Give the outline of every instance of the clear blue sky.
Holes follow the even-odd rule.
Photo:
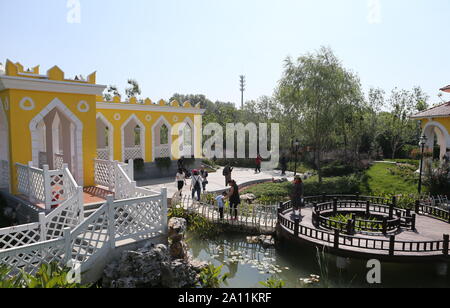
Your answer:
[[[246,100],[255,99],[262,95],[271,95],[282,72],[284,59],[288,56],[296,57],[324,45],[332,48],[346,67],[358,73],[365,89],[378,86],[388,91],[394,87],[407,88],[419,85],[432,97],[432,103],[440,102],[436,95],[439,88],[450,83],[449,65],[450,41],[446,36],[450,27],[450,0],[378,0],[381,6],[378,14],[369,3],[377,0],[119,0],[78,0],[81,5],[81,23],[67,23],[67,0],[0,0],[0,62],[10,59],[29,67],[39,64],[44,71],[57,63],[71,78],[76,74],[87,75],[96,69],[99,83],[117,85],[123,90],[128,76],[140,81],[144,96],[154,100],[167,99],[174,93],[203,93],[213,100],[240,102],[238,78],[241,73],[247,76]]]

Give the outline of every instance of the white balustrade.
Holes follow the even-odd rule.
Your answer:
[[[141,146],[137,146],[135,147],[128,147],[124,149],[124,159],[125,161],[133,159],[142,159],[144,158],[143,155],[142,147]]]
[[[155,147],[155,158],[166,158],[171,157],[171,152],[170,145],[161,145]]]
[[[0,248],[0,263],[11,268],[13,274],[23,270],[31,274],[35,273],[42,263],[56,262],[62,266],[67,265],[69,261],[80,266],[82,272],[86,272],[97,262],[116,247],[120,241],[127,240],[138,241],[157,237],[167,233],[167,190],[163,189],[158,195],[148,196],[125,200],[115,201],[110,196],[105,204],[89,217],[72,230],[68,228],[63,229],[59,238],[13,248],[9,246],[4,249]],[[36,226],[30,225],[30,230]]]
[[[57,170],[63,169],[64,161],[64,154],[58,153],[56,154],[54,154],[54,169]]]
[[[97,149],[97,159],[102,160],[109,160],[110,158],[110,152],[108,148],[101,148]]]

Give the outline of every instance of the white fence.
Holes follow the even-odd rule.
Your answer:
[[[109,191],[114,192],[116,199],[126,199],[134,196],[134,191],[136,186],[133,180],[134,176],[134,165],[133,160],[129,160],[127,164],[116,161],[101,160],[97,159],[94,162],[95,181],[96,185],[107,187]]]
[[[44,165],[43,169],[32,167],[31,161],[28,166],[21,164],[16,164],[17,170],[17,187],[18,193],[28,197],[29,200],[34,203],[40,203],[44,205],[47,212],[60,205],[70,198],[77,186],[68,168],[67,164],[63,164],[61,169],[57,170],[49,170],[48,166]]]
[[[59,238],[29,245],[4,250],[0,250],[0,263],[11,268],[15,271],[22,270],[34,274],[42,263],[56,262],[62,265],[67,265],[70,261],[81,266],[81,271],[85,273],[98,259],[103,257],[118,245],[132,241],[136,241],[158,237],[167,233],[167,192],[164,188],[160,194],[125,200],[115,201],[110,197],[107,202],[88,218],[72,231],[68,228],[61,230],[63,234]]]
[[[171,157],[171,152],[170,145],[161,145],[155,147],[155,158],[166,158]]]
[[[0,250],[13,248],[53,239],[60,238],[64,229],[67,228],[72,229],[79,225],[82,221],[84,216],[83,191],[82,187],[79,187],[65,164],[63,170],[49,172],[30,167],[19,165],[17,168],[23,172],[30,172],[34,176],[30,179],[38,179],[38,184],[28,181],[28,186],[18,183],[24,186],[18,189],[20,190],[34,191],[29,187],[34,187],[44,182],[44,177],[49,177],[52,183],[58,183],[58,188],[42,185],[43,193],[40,189],[38,196],[52,196],[54,199],[55,191],[59,191],[61,195],[58,199],[59,206],[52,211],[46,216],[45,212],[39,214],[39,222],[1,229],[0,230]],[[45,192],[46,186],[50,190]],[[58,176],[58,181],[54,178]]]
[[[142,147],[141,146],[138,146],[134,147],[128,147],[124,149],[124,161],[137,159],[142,159],[144,158],[143,155]]]
[[[101,148],[97,149],[97,159],[102,160],[109,160],[110,158],[110,152],[108,148]]]

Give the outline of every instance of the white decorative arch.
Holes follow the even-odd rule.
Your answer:
[[[0,175],[2,182],[4,181],[7,185],[9,192],[11,192],[10,169],[10,161],[9,138],[9,124],[5,108],[0,97],[0,143],[6,140],[5,144],[2,144],[3,152],[0,152]],[[5,186],[1,188],[6,188]]]
[[[424,134],[427,138],[427,145],[425,145],[429,148],[433,148],[434,146],[434,139],[435,133],[437,136],[438,140],[440,144],[441,151],[440,152],[440,156],[441,160],[442,158],[446,152],[447,148],[450,148],[450,135],[447,130],[441,123],[434,121],[429,121],[425,126],[423,130],[423,136]],[[436,128],[439,132],[436,134]]]
[[[179,136],[179,140],[180,140],[180,136],[183,136],[181,139],[183,142],[184,144],[184,138],[183,132],[185,125],[188,125],[190,127],[191,131],[191,144],[192,148],[191,151],[191,155],[194,155],[195,153],[195,135],[194,130],[195,132],[195,127],[194,123],[190,117],[186,117],[183,121],[182,124],[185,124],[180,127]]]
[[[98,112],[96,116],[96,120],[99,119],[108,127],[108,133],[109,131],[108,140],[108,146],[109,150],[110,160],[114,160],[114,127],[101,112]]]
[[[83,124],[72,111],[69,110],[62,101],[57,98],[55,98],[37,115],[31,120],[29,126],[31,134],[32,160],[34,166],[38,166],[39,162],[39,143],[40,141],[38,125],[45,117],[47,115],[55,108],[65,116],[71,121],[75,128],[75,147],[76,163],[73,167],[76,172],[74,176],[80,186],[83,186],[84,182],[83,171],[83,148],[82,144],[83,136]]]
[[[173,157],[171,149],[172,145],[172,125],[168,122],[164,116],[161,116],[154,124],[152,127],[152,158],[154,162],[155,160],[156,156],[156,146],[157,148],[156,141],[156,137],[155,139],[156,133],[156,128],[161,125],[162,127],[162,124],[166,125],[168,129],[168,140],[169,146],[170,158],[172,159]]]
[[[125,137],[124,130],[127,125],[133,120],[134,120],[141,129],[140,134],[140,144],[143,158],[145,161],[145,146],[146,142],[145,138],[146,134],[146,128],[145,126],[139,119],[135,114],[132,114],[123,124],[121,127],[121,135],[122,155],[122,161],[126,160],[125,159]]]

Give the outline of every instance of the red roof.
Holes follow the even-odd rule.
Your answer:
[[[411,118],[416,119],[426,118],[441,117],[450,117],[450,102],[449,102],[436,106],[424,111],[412,116]]]
[[[442,91],[450,93],[450,85],[449,85],[445,87],[440,89]]]

